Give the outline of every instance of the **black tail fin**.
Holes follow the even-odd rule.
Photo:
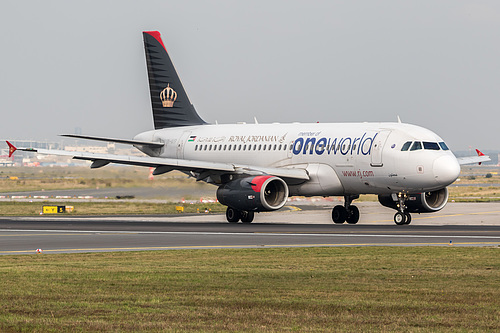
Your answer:
[[[164,45],[158,31],[145,31],[143,34],[151,97],[154,125],[155,129],[159,129],[173,127],[206,124],[196,112],[187,95]]]

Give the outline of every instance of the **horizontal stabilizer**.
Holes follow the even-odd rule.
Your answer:
[[[152,148],[160,148],[164,146],[164,143],[158,142],[153,142],[134,140],[121,139],[104,137],[92,136],[86,135],[64,134],[60,135],[60,136],[73,138],[93,140],[99,141],[119,143],[122,144],[126,144],[144,146],[148,146]]]

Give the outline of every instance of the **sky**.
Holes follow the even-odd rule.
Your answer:
[[[73,133],[78,126],[83,134],[128,138],[153,127],[142,34],[146,30],[159,30],[191,101],[202,118],[211,123],[253,122],[255,116],[260,123],[283,122],[394,122],[399,117],[405,122],[426,127],[440,135],[453,150],[466,150],[470,147],[493,150],[500,149],[500,2],[451,0],[431,1],[295,1],[78,1],[5,1],[0,3],[0,107],[1,113],[0,138],[60,141],[58,134]]]

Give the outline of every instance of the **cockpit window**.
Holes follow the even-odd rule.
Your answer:
[[[440,142],[439,144],[442,150],[449,150],[448,146],[444,143],[446,142]]]
[[[429,150],[440,150],[440,146],[435,142],[423,142],[424,149]]]
[[[422,149],[422,145],[421,142],[417,141],[415,141],[411,147],[410,151],[420,150]]]
[[[407,142],[402,146],[401,151],[408,151],[408,150],[410,147],[412,142],[410,141]]]

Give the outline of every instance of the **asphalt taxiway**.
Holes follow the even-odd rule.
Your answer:
[[[0,254],[34,254],[38,247],[45,253],[58,253],[182,249],[292,247],[326,246],[500,246],[500,204],[460,204],[450,203],[443,211],[431,214],[414,215],[412,225],[398,226],[392,222],[393,211],[382,208],[374,203],[361,203],[359,207],[363,215],[358,225],[336,225],[331,222],[328,209],[290,209],[279,212],[258,214],[253,224],[228,224],[223,215],[209,215],[141,216],[80,217],[56,216],[26,217],[0,217]]]

